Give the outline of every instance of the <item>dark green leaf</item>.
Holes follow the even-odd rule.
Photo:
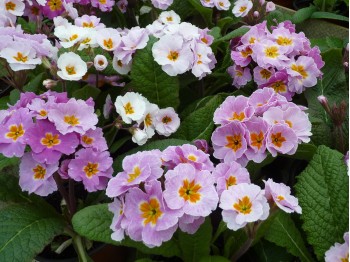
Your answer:
[[[238,37],[243,35],[249,31],[249,28],[245,27],[241,27],[233,31],[218,39],[214,40],[214,42],[221,42],[233,39],[233,38]]]
[[[85,86],[73,92],[72,96],[77,99],[81,99],[86,100],[90,98],[96,99],[100,93],[101,91],[101,90],[95,87],[88,85]]]
[[[43,82],[45,74],[43,71],[42,73],[41,73],[37,75],[30,81],[24,86],[23,90],[27,92],[37,92],[39,88],[43,86]]]
[[[122,138],[113,143],[109,150],[111,152],[109,153],[114,153],[128,141],[130,140],[130,137],[128,136],[126,136]]]
[[[349,18],[341,15],[336,14],[329,12],[313,12],[310,18],[319,19],[330,19],[342,21],[349,22]]]
[[[132,80],[130,84],[134,89],[135,91],[139,92],[147,98],[151,102],[157,104],[161,108],[170,106],[176,108],[179,104],[179,82],[177,77],[172,77],[165,73],[159,65],[155,62],[153,57],[152,50],[153,45],[157,40],[153,37],[151,37],[146,47],[146,48],[137,51],[133,60],[133,64],[131,74],[131,78]]]
[[[211,8],[204,7],[200,2],[200,0],[187,0],[194,8],[196,10],[199,12],[205,21],[207,25],[212,25],[212,17],[213,9]]]
[[[298,10],[292,17],[292,23],[297,24],[302,22],[310,18],[313,13],[317,11],[317,8],[314,6],[308,6],[310,7],[303,8]]]

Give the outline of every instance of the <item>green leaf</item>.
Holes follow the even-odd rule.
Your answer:
[[[14,176],[6,174],[1,174],[0,177],[0,201],[7,202],[13,202],[18,203],[27,202],[31,202],[31,199],[26,195],[22,192],[18,184],[18,180],[19,179]]]
[[[198,139],[203,139],[210,140],[214,127],[213,116],[215,111],[220,105],[224,100],[227,95],[219,94],[205,99],[205,104],[201,103],[201,106],[195,110],[184,119],[183,119],[179,128],[173,137],[189,140],[190,141]]]
[[[128,141],[130,140],[130,136],[126,136],[118,140],[114,143],[112,145],[109,150],[111,152],[109,153],[114,153]]]
[[[153,57],[152,50],[153,45],[158,39],[151,37],[146,47],[146,48],[137,51],[134,57],[133,62],[131,73],[131,81],[130,86],[134,88],[134,90],[140,93],[146,97],[151,102],[157,104],[161,108],[168,107],[172,107],[176,108],[179,104],[179,82],[177,77],[172,77],[165,73],[157,62],[155,62]]]
[[[8,107],[8,105],[6,104],[10,103],[10,97],[8,96],[3,96],[5,97],[1,97],[0,100],[0,110],[6,110]]]
[[[187,0],[194,8],[196,10],[199,12],[205,21],[207,25],[212,25],[212,19],[213,9],[211,8],[204,7],[200,2],[200,0]]]
[[[267,26],[270,27],[271,25],[275,25],[277,20],[277,23],[279,23],[285,20],[284,15],[281,11],[277,10],[275,10],[268,14],[267,19]]]
[[[35,92],[39,89],[38,88],[43,86],[43,83],[42,85],[44,78],[45,72],[43,72],[37,75],[23,87],[24,91],[31,92]]]
[[[329,50],[329,49],[338,48],[343,48],[344,46],[343,40],[339,38],[333,37],[326,37],[324,38],[316,38],[310,39],[311,45],[312,47],[317,46],[318,46],[321,52],[323,53]]]
[[[241,260],[245,262],[258,262],[256,261],[263,262],[292,262],[299,261],[287,252],[286,252],[285,248],[282,248],[272,243],[265,240],[261,240],[248,251],[245,256],[243,256]]]
[[[77,90],[72,93],[72,96],[77,99],[81,99],[86,100],[90,98],[96,99],[100,93],[101,91],[101,90],[95,87],[88,85],[85,86]]]
[[[302,143],[298,145],[298,148],[295,154],[293,155],[283,155],[286,157],[296,159],[305,160],[310,161],[315,153],[317,149],[317,148],[315,145]]]
[[[22,205],[11,205],[6,207],[1,210],[0,215],[0,261],[15,261],[28,262],[32,261],[36,254],[40,253],[46,245],[50,243],[56,235],[62,233],[65,225],[64,221],[61,217],[54,214],[45,209],[40,209],[34,206],[21,204]]]
[[[336,14],[329,12],[313,12],[310,18],[319,19],[331,19],[341,21],[349,22],[349,18],[341,15]]]
[[[184,20],[188,17],[192,15],[195,11],[192,6],[190,2],[189,4],[189,1],[183,0],[174,0],[173,4],[171,5],[170,10],[172,10],[180,16],[182,20]]]
[[[232,31],[224,36],[218,39],[214,40],[214,43],[219,42],[221,42],[233,39],[233,38],[238,37],[243,35],[249,31],[249,28],[245,27],[241,27],[237,29],[233,31]]]
[[[289,214],[284,212],[280,212],[274,219],[268,230],[265,233],[265,239],[276,244],[277,245],[286,248],[288,252],[304,261],[311,262],[313,260],[306,247],[302,237],[299,231],[295,225]]]
[[[19,90],[15,89],[11,91],[10,94],[10,104],[13,105],[20,99],[20,94]]]
[[[181,257],[184,262],[195,262],[200,261],[201,258],[208,256],[210,252],[210,248],[212,232],[212,228],[210,218],[208,217],[198,230],[197,232],[191,235],[180,231],[178,235],[179,242],[180,248],[182,252],[182,256]]]
[[[36,23],[32,22],[28,22],[24,19],[22,17],[18,17],[17,22],[17,24],[21,25],[21,27],[24,31],[28,33],[35,34],[36,32]]]
[[[85,237],[91,240],[96,241],[117,245],[132,247],[136,248],[140,251],[146,254],[150,254],[161,255],[166,257],[179,256],[180,252],[179,248],[174,240],[163,243],[161,247],[149,248],[140,242],[132,241],[129,237],[120,242],[113,241],[111,238],[112,231],[110,228],[111,222],[112,224],[113,215],[108,209],[108,204],[100,204],[98,205],[90,206],[85,208],[81,210],[75,214],[72,220],[73,227],[76,232]]]
[[[8,158],[4,156],[1,153],[0,156],[0,170],[1,172],[4,168],[15,165],[18,165],[19,160],[20,159],[15,157],[11,158]]]
[[[226,258],[221,256],[207,256],[209,257],[204,257],[199,260],[199,262],[229,262],[231,261]]]
[[[310,7],[303,8],[298,10],[292,17],[292,23],[296,24],[301,23],[306,20],[310,18],[313,13],[317,11],[317,8],[314,6],[308,6]]]
[[[185,140],[179,139],[165,139],[163,140],[154,141],[141,146],[137,147],[133,149],[122,155],[119,155],[114,162],[113,167],[115,172],[119,172],[122,171],[122,162],[125,157],[132,154],[136,153],[140,151],[144,151],[156,149],[163,150],[167,148],[169,146],[173,146],[182,145],[190,142]]]
[[[330,149],[325,146],[319,146],[314,156],[307,167],[298,177],[298,181],[295,187],[300,206],[302,207],[302,213],[301,218],[304,222],[302,226],[307,235],[307,240],[313,247],[318,259],[322,259],[326,251],[336,242],[341,242],[344,232],[348,231],[349,209],[349,194],[348,190],[349,186],[349,178],[347,174],[347,168],[343,160],[344,156],[337,151]]]

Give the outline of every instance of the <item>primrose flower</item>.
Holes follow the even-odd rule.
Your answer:
[[[100,18],[97,17],[92,15],[93,16],[84,15],[81,17],[76,17],[74,21],[76,26],[82,27],[85,28],[94,28],[97,30],[104,28],[105,28],[105,25],[101,23],[100,22]]]
[[[94,107],[88,105],[84,100],[77,100],[72,98],[66,103],[62,103],[53,105],[49,111],[48,117],[50,121],[54,123],[58,131],[64,135],[68,133],[76,132],[80,134],[83,134],[90,129],[96,129],[96,125],[98,122],[97,116],[94,112]]]
[[[105,49],[103,50],[112,51],[114,50],[120,45],[121,41],[121,37],[119,31],[115,29],[109,28],[104,28],[98,31],[96,36],[97,42],[101,48]]]
[[[162,243],[171,239],[177,228],[178,219],[180,212],[176,210],[172,210],[168,208],[164,201],[162,191],[161,184],[158,180],[145,184],[145,192],[138,188],[131,189],[125,198],[125,206],[124,211],[125,219],[130,221],[127,227],[127,231],[131,239],[138,241],[142,241],[146,246],[151,247],[160,246]]]
[[[115,107],[117,112],[122,118],[125,123],[129,124],[133,121],[138,121],[142,119],[145,113],[146,109],[146,105],[147,101],[143,96],[138,93],[131,92],[127,92],[124,96],[118,96],[115,103]]]
[[[0,5],[0,10],[3,10],[11,15],[16,16],[22,16],[24,12],[25,8],[25,3],[24,5],[23,1],[17,0],[4,0]]]
[[[66,159],[62,161],[60,166],[58,170],[57,171],[61,178],[64,179],[69,179],[68,171],[68,167],[71,160],[72,159]]]
[[[244,96],[230,96],[225,99],[225,100],[220,106],[214,113],[214,117],[213,119],[215,124],[219,124],[224,125],[233,121],[245,122],[249,120],[254,114],[254,107],[248,104],[248,98]]]
[[[60,42],[61,46],[65,48],[69,48],[82,41],[82,39],[86,36],[88,32],[80,27],[72,25],[66,26],[61,25],[63,26],[57,26],[54,31],[54,35],[60,39]]]
[[[252,76],[249,68],[248,67],[242,68],[241,66],[237,65],[232,65],[234,66],[230,66],[227,70],[230,75],[233,79],[233,85],[238,88],[247,84],[252,78]]]
[[[132,61],[131,61],[128,63],[123,63],[121,59],[120,61],[117,56],[114,56],[113,58],[112,65],[113,67],[119,74],[124,75],[128,74],[130,72],[131,68]]]
[[[173,2],[173,0],[151,0],[151,1],[154,6],[155,7],[162,10],[166,10]]]
[[[258,66],[254,68],[253,73],[254,77],[254,81],[259,85],[261,85],[267,83],[271,77],[272,77],[275,72],[274,68],[272,68],[266,69]]]
[[[236,64],[243,67],[247,66],[251,61],[251,55],[253,52],[250,46],[243,46],[239,48],[237,48],[237,51],[232,51],[231,54],[231,58],[235,63]]]
[[[198,149],[194,146],[189,144],[185,144],[181,146],[170,146],[165,149],[162,153],[161,157],[163,162],[163,166],[165,166],[169,169],[174,169],[178,165],[182,163],[186,163],[190,164],[198,170],[204,170],[213,171],[214,169],[213,163],[211,161],[208,154],[204,153],[203,151]]]
[[[68,166],[68,176],[77,181],[82,181],[86,190],[89,192],[93,192],[99,190],[103,190],[105,189],[110,178],[112,178],[113,169],[112,168],[113,161],[108,151],[98,152],[90,148],[78,150],[75,155],[75,159],[71,160]]]
[[[97,71],[102,71],[108,66],[108,62],[106,57],[103,55],[96,55],[94,59],[94,67],[95,67]]]
[[[21,160],[19,168],[19,184],[23,192],[28,190],[29,194],[34,193],[41,196],[46,196],[52,193],[57,190],[57,185],[52,175],[58,170],[58,162],[50,165],[36,162],[32,157],[30,153],[25,153]]]
[[[138,144],[139,145],[143,145],[147,142],[148,138],[146,131],[142,130],[139,128],[132,128],[131,130],[132,136],[132,140],[133,142]]]
[[[67,134],[63,135],[55,128],[54,124],[46,120],[38,120],[35,125],[28,129],[27,134],[26,141],[31,148],[33,157],[35,160],[41,163],[53,164],[59,161],[62,155],[62,154],[69,155],[75,152],[75,150],[79,143],[78,137],[74,134]]]
[[[234,161],[233,161],[229,163],[220,163],[216,166],[214,172],[213,170],[213,175],[215,178],[217,186],[216,186],[219,196],[221,195],[223,191],[228,189],[232,186],[234,186],[241,183],[245,183],[249,184],[251,183],[250,178],[250,176],[246,168],[242,167],[241,165]]]
[[[162,66],[162,68],[168,75],[173,76],[186,72],[190,67],[193,61],[193,55],[189,45],[185,43],[183,37],[176,35],[165,35],[157,42],[153,45],[152,50],[153,55],[156,62]]]
[[[341,262],[345,262],[349,260],[349,234],[347,231],[344,235],[344,237],[345,243],[341,244],[340,243],[336,243],[332,246],[330,248],[325,254],[325,262],[333,262],[337,261]]]
[[[214,4],[214,0],[200,0],[202,5],[206,7],[214,8],[212,7],[216,6]]]
[[[275,92],[285,97],[288,101],[292,100],[292,95],[293,97],[295,93],[290,91],[288,88],[289,83],[288,79],[288,75],[285,70],[281,70],[276,72],[271,76],[267,82],[259,86],[259,88],[264,88],[268,87],[272,88]]]
[[[166,175],[165,188],[163,195],[168,206],[172,209],[181,209],[182,213],[193,216],[208,216],[212,211],[216,209],[218,201],[218,195],[215,189],[211,173],[205,169],[200,171],[196,169],[191,165],[186,163],[187,164],[180,164],[173,169],[175,170],[169,170]]]
[[[208,74],[212,73],[211,69],[213,69],[215,65],[216,61],[215,56],[214,56],[210,47],[203,43],[197,43],[195,46],[194,50],[195,58],[192,68],[192,72],[197,78],[201,79]]]
[[[298,199],[291,195],[291,191],[289,187],[282,183],[276,183],[271,179],[266,180],[268,181],[264,181],[265,185],[265,197],[266,197],[268,201],[272,201],[281,209],[285,212],[290,213],[295,212],[301,214],[302,211],[300,206],[298,204]]]
[[[232,13],[237,17],[245,17],[251,9],[252,9],[253,5],[252,1],[248,0],[239,0],[234,3],[234,8],[233,6]]]
[[[229,0],[213,0],[214,4],[215,7],[219,10],[227,10],[229,9],[231,4]]]
[[[254,91],[252,95],[249,98],[248,103],[253,106],[254,106],[255,110],[255,115],[258,116],[262,116],[263,113],[271,107],[277,105],[278,97],[280,97],[283,99],[285,98],[277,95],[272,88],[262,88],[264,89]]]
[[[184,232],[185,232],[189,234],[194,234],[205,221],[205,217],[197,216],[192,216],[185,214],[183,216],[179,218],[179,227],[183,233]]]
[[[31,102],[31,103],[27,105],[27,108],[32,111],[37,120],[43,119],[47,119],[48,113],[48,111],[52,103],[51,101],[47,101],[47,102],[42,99],[38,98],[34,98]]]
[[[0,57],[6,59],[9,64],[9,65],[13,71],[17,71],[29,69],[34,69],[37,65],[42,63],[41,59],[37,57],[37,53],[36,52],[33,48],[29,48],[26,44],[18,42],[16,42],[5,48],[0,51]]]
[[[246,150],[247,150],[246,131],[245,127],[238,121],[235,121],[230,123],[223,126],[218,127],[212,134],[212,141],[214,149],[214,153],[213,154],[215,158],[222,160],[225,162],[230,162],[235,161],[242,157]]]
[[[44,15],[50,19],[52,19],[62,14],[65,10],[62,0],[47,0],[47,1],[44,7],[42,7],[42,11]]]
[[[297,148],[298,144],[298,139],[295,133],[288,125],[284,124],[276,124],[270,128],[267,134],[267,137],[266,146],[271,155],[275,157],[277,154],[277,152],[284,154],[288,154],[290,155],[294,154]]]
[[[181,20],[180,16],[173,11],[171,10],[169,11],[165,11],[160,14],[158,18],[159,21],[164,24],[180,24]]]
[[[76,81],[81,80],[83,76],[87,73],[87,66],[85,62],[80,58],[80,56],[72,52],[67,52],[69,53],[65,53],[60,56],[57,62],[58,69],[60,69],[57,73],[57,75],[61,78],[65,80]]]
[[[220,203],[219,207],[223,209],[222,213],[223,221],[227,223],[227,227],[235,231],[239,229],[244,227],[247,223],[254,222],[260,220],[264,220],[268,217],[269,211],[269,206],[262,190],[257,186],[253,184],[242,183],[234,186],[230,187],[221,194]]]
[[[0,152],[5,156],[10,158],[14,156],[18,157],[22,157],[24,153],[26,145],[26,141],[27,133],[28,129],[32,127],[33,125],[32,115],[29,110],[24,108],[20,108],[4,117],[4,118],[0,124]]]
[[[119,0],[117,3],[117,5],[119,9],[122,13],[126,13],[128,4],[128,0]]]
[[[86,132],[85,134],[80,136],[80,143],[83,147],[88,148],[92,148],[98,151],[104,151],[108,149],[107,143],[103,135],[103,132],[101,128],[96,128],[95,130],[91,129]]]
[[[171,134],[176,132],[180,125],[180,120],[177,113],[175,112],[174,108],[170,107],[167,108],[161,109],[160,109],[155,117],[155,123],[154,125],[156,130],[158,134],[166,136],[170,136]]]
[[[290,59],[286,56],[286,52],[288,49],[288,47],[279,45],[276,43],[270,40],[265,40],[265,41],[257,43],[253,46],[253,55],[252,53],[253,58],[257,61],[258,65],[264,68],[267,68],[273,66],[277,68],[278,69],[285,67],[287,63]]]
[[[140,183],[150,181],[157,179],[162,176],[163,172],[161,159],[158,151],[145,151],[130,155],[125,157],[122,164],[123,168],[123,172],[120,172],[108,182],[108,185],[106,191],[107,196],[112,197],[117,197],[128,191],[131,187],[137,187]]]
[[[104,1],[98,0],[91,0],[91,5],[98,8],[103,12],[107,12],[111,11],[114,5],[115,5],[115,1],[113,0],[102,0]]]
[[[111,236],[112,239],[116,241],[121,241],[124,239],[125,231],[122,227],[123,222],[125,222],[124,207],[125,205],[123,199],[119,200],[118,198],[115,198],[113,202],[109,204],[108,205],[108,210],[114,214],[112,222],[110,228],[113,232]]]
[[[144,117],[140,120],[138,122],[139,126],[142,122],[144,126],[143,131],[147,134],[147,138],[151,138],[155,133],[155,125],[154,127],[155,121],[155,117],[157,114],[159,110],[159,107],[155,104],[151,103],[147,102],[149,103],[146,103],[146,109],[144,115]]]

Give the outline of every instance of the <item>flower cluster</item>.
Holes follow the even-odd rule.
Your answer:
[[[231,57],[234,63],[228,70],[233,79],[233,85],[239,88],[243,86],[253,78],[259,88],[271,87],[277,92],[284,96],[289,100],[296,93],[300,94],[307,88],[314,86],[317,82],[317,78],[322,76],[320,69],[324,66],[318,46],[310,48],[310,41],[305,37],[304,33],[296,33],[294,25],[289,21],[282,22],[276,26],[271,27],[271,33],[268,29],[265,22],[252,26],[248,32],[239,39],[234,39],[231,43],[232,48]]]
[[[126,124],[130,124],[134,123],[130,131],[132,134],[132,140],[139,145],[145,144],[147,140],[155,134],[155,130],[159,135],[169,136],[177,130],[180,125],[180,120],[175,110],[171,107],[161,109],[155,104],[151,103],[144,97],[138,93],[128,92],[123,96],[119,96],[116,98],[115,107],[117,112]]]
[[[195,233],[205,219],[217,206],[219,198],[214,185],[214,180],[211,172],[214,168],[208,154],[191,145],[186,144],[181,146],[170,146],[162,152],[158,150],[138,152],[123,159],[123,171],[109,181],[106,191],[107,196],[115,198],[109,206],[110,211],[114,213],[111,229],[113,230],[112,239],[119,241],[123,239],[125,234],[135,241],[141,241],[149,247],[159,246],[164,242],[170,240],[177,228],[191,234]]]
[[[94,112],[94,102],[90,99],[86,101],[67,98],[67,94],[48,91],[40,96],[30,92],[22,93],[19,101],[7,110],[0,111],[0,152],[7,157],[22,157],[20,165],[20,178],[19,183],[22,190],[46,196],[58,189],[53,176],[56,171],[65,179],[71,178],[77,181],[81,181],[89,192],[104,189],[112,173],[112,161],[107,150],[107,145],[101,129],[95,127],[98,121],[97,116]],[[25,151],[26,146],[30,147],[30,151]]]
[[[226,189],[222,191],[219,205],[222,210],[223,221],[227,223],[227,227],[235,231],[246,226],[248,223],[255,222],[259,220],[265,220],[269,215],[270,210],[276,209],[276,206],[285,212],[290,213],[295,212],[301,214],[301,208],[298,204],[298,199],[291,195],[291,191],[289,187],[281,183],[276,183],[269,179],[265,182],[265,190],[261,190],[259,186],[250,183],[249,177],[246,170],[237,163],[233,162],[229,164],[219,164],[216,171],[217,177],[226,182]]]
[[[237,17],[245,17],[244,21],[245,20],[250,24],[260,20],[260,18],[264,17],[270,12],[274,11],[276,7],[274,3],[270,1],[266,2],[265,0],[238,0],[236,1],[235,1],[233,9],[232,8],[232,13]]]
[[[200,1],[203,6],[212,8],[215,7],[219,10],[229,10],[231,4],[229,0],[200,0]]]
[[[335,243],[325,254],[325,262],[342,261],[348,261],[349,259],[349,232],[345,232],[343,238],[345,242],[346,243],[341,244],[339,243]]]
[[[173,11],[162,12],[157,20],[147,27],[148,33],[160,39],[153,45],[152,51],[154,59],[168,75],[173,76],[184,73],[190,70],[194,75],[200,79],[209,74],[210,74],[216,63],[216,59],[210,46],[213,41],[213,37],[208,34],[209,29],[201,29],[187,22],[181,22],[180,17]]]
[[[214,123],[220,125],[212,134],[212,140],[214,151],[213,156],[227,163],[233,161],[237,161],[244,166],[250,160],[259,163],[265,159],[267,155],[266,150],[274,156],[278,153],[291,155],[295,153],[300,142],[306,143],[310,141],[311,131],[311,124],[306,113],[302,111],[307,108],[297,106],[296,104],[287,101],[285,97],[277,93],[271,88],[263,88],[265,89],[255,91],[249,98],[242,96],[231,96],[226,99],[214,113]]]
[[[13,71],[16,71],[28,69],[34,69],[37,65],[42,63],[42,58],[46,57],[54,59],[57,55],[58,50],[56,47],[52,46],[46,35],[42,34],[33,34],[33,35],[24,33],[20,26],[16,27],[0,27],[0,34],[1,38],[0,47],[0,57],[6,60]]]

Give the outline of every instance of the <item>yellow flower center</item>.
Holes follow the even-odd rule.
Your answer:
[[[148,113],[146,116],[144,121],[146,126],[147,127],[151,126],[153,122],[152,119],[151,115]]]
[[[112,49],[114,45],[113,46],[113,42],[111,38],[110,37],[107,41],[106,38],[103,42],[103,45],[108,49]]]
[[[9,131],[5,136],[6,138],[11,139],[15,142],[16,142],[18,138],[22,137],[24,135],[25,131],[22,124],[18,125],[12,125],[9,127]]]
[[[279,133],[271,134],[271,139],[273,144],[278,147],[281,147],[283,143],[284,142],[286,141],[285,137],[282,136],[281,132],[277,132]]]
[[[135,166],[133,170],[133,173],[127,175],[130,177],[127,179],[127,182],[131,183],[132,182],[141,175],[141,171],[139,167],[140,166]]]
[[[61,9],[62,7],[62,1],[60,0],[49,0],[48,3],[48,5],[51,10],[52,11],[56,11]]]
[[[66,66],[66,73],[67,71],[68,75],[72,75],[76,74],[75,67],[73,66]]]
[[[229,187],[237,184],[237,180],[235,176],[231,176],[227,179],[226,180],[226,189],[230,188]]]
[[[195,203],[201,199],[201,195],[198,191],[201,189],[201,185],[199,184],[195,184],[195,180],[193,180],[190,182],[186,179],[184,180],[183,181],[183,185],[179,190],[178,192],[180,196],[181,197],[186,201],[191,201],[189,202]]]
[[[173,19],[170,15],[169,17],[166,17],[166,20],[169,22],[173,21]]]
[[[83,24],[83,27],[88,28],[93,28],[94,26],[93,22],[88,22],[90,23],[86,22],[83,22],[82,26]]]
[[[291,129],[293,125],[291,121],[287,120],[284,121],[288,124],[288,125]]]
[[[284,46],[292,45],[293,41],[293,40],[287,37],[283,37],[281,36],[279,37],[278,37],[277,41],[276,41],[279,45]]]
[[[94,140],[95,139],[86,135],[83,135],[82,140],[83,143],[87,145],[91,145],[93,142]]]
[[[272,74],[269,70],[265,69],[262,69],[260,72],[261,77],[264,79],[268,79],[270,78]]]
[[[247,49],[240,52],[242,56],[242,57],[246,58],[253,53],[252,49],[248,47]]]
[[[164,116],[162,119],[162,122],[165,124],[167,124],[171,122],[172,120],[172,118],[168,116]]]
[[[265,53],[266,57],[275,59],[275,58],[279,56],[278,47],[276,46],[270,46],[272,47],[268,47],[265,49]]]
[[[247,8],[247,6],[241,6],[239,10],[239,12],[243,13]]]
[[[240,112],[238,115],[235,111],[233,114],[233,116],[228,120],[235,120],[242,121],[245,119],[245,115],[244,112]]]
[[[16,7],[16,4],[12,2],[9,2],[5,4],[7,12],[8,11],[14,11]]]
[[[201,41],[206,44],[208,44],[208,40],[204,37],[200,39],[202,40]]]
[[[256,39],[255,37],[251,37],[249,40],[250,45],[251,44],[254,44]]]
[[[28,61],[28,56],[24,56],[23,53],[19,52],[17,52],[17,56],[13,56],[13,58],[19,62],[23,62],[24,63]]]
[[[75,126],[79,124],[80,123],[78,118],[76,117],[74,116],[76,115],[67,115],[65,116],[64,117],[64,122],[72,126]]]
[[[40,142],[42,142],[40,143],[48,148],[51,148],[55,146],[60,144],[61,142],[61,141],[58,134],[53,135],[52,133],[47,133],[46,132],[45,137],[42,138]]]
[[[235,71],[237,77],[242,77],[243,76],[243,72],[238,70]]]
[[[349,253],[348,253],[345,258],[341,258],[341,262],[349,262]]]
[[[69,39],[71,41],[72,41],[78,38],[78,35],[77,34],[73,34]]]
[[[168,59],[172,61],[176,61],[178,59],[179,55],[180,54],[176,51],[170,51],[167,57]]]
[[[121,67],[123,66],[123,64],[121,60],[118,60],[117,63],[118,66]]]
[[[187,158],[187,159],[195,162],[197,160],[196,156],[192,155],[189,155]]]
[[[99,164],[98,163],[94,163],[88,162],[88,163],[83,169],[83,170],[88,178],[90,178],[95,175],[99,172],[98,168]]]
[[[251,146],[257,147],[259,150],[262,146],[262,142],[264,138],[264,135],[262,131],[259,134],[255,133],[251,133],[250,136],[251,142]]]
[[[47,111],[45,110],[40,110],[39,115],[43,117],[46,117],[47,115]]]
[[[44,178],[46,174],[46,169],[40,165],[37,165],[36,167],[31,170],[34,172],[34,179],[39,180],[40,178],[40,180],[44,179]]]
[[[144,226],[145,226],[150,223],[154,225],[156,225],[157,221],[162,215],[163,214],[160,209],[160,205],[159,201],[155,198],[152,198],[148,201],[150,202],[143,202],[140,206],[139,208],[141,212],[142,212],[141,217],[144,218],[143,222]]]
[[[85,44],[86,44],[90,42],[91,40],[91,38],[87,38],[89,37],[86,38],[80,43]]]
[[[279,195],[277,198],[277,199],[279,202],[284,200],[285,198],[283,196]]]
[[[274,83],[271,86],[274,90],[276,93],[283,93],[287,91],[287,86],[282,82],[284,81],[278,81]]]
[[[222,8],[224,5],[224,3],[223,2],[219,2],[219,4]]]
[[[101,66],[105,65],[104,64],[104,61],[102,60],[98,60],[98,64]]]
[[[135,113],[134,109],[129,101],[124,107],[125,112],[128,116],[128,114],[132,114]]]
[[[252,209],[252,204],[249,197],[248,196],[244,196],[243,198],[238,200],[238,202],[233,205],[233,208],[239,212],[243,214],[247,214],[251,213]]]
[[[299,73],[303,78],[303,79],[307,78],[308,74],[305,69],[304,66],[300,65],[293,64],[291,67],[291,69]]]
[[[226,136],[226,139],[228,143],[227,142],[226,147],[231,149],[236,152],[238,150],[242,147],[242,138],[240,134],[236,135],[230,136]]]
[[[107,0],[99,0],[99,3],[103,4],[107,4],[106,3]]]

